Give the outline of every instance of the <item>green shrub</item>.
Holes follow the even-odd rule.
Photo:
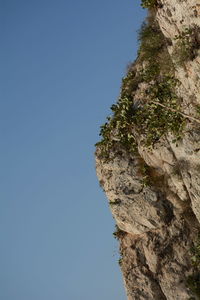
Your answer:
[[[133,103],[131,98],[124,97],[119,99],[117,104],[111,105],[111,109],[113,112],[113,116],[108,118],[108,122],[101,126],[100,135],[102,138],[101,142],[97,143],[96,146],[100,146],[101,152],[101,158],[108,159],[110,151],[113,150],[116,144],[120,144],[121,145],[130,152],[135,152],[136,148],[135,138],[132,132],[132,126],[133,122],[134,110]]]
[[[197,299],[200,299],[200,273],[196,273],[196,274],[189,276],[187,280],[187,285],[189,289],[190,289],[192,293],[198,297]]]
[[[148,22],[144,22],[142,25],[138,35],[138,40],[140,43],[140,47],[138,53],[140,57],[140,61],[141,59],[144,61],[155,60],[156,56],[155,55],[159,53],[161,49],[165,46],[165,40],[164,36],[159,28],[159,27],[156,21],[149,18]]]
[[[196,57],[198,53],[198,49],[200,48],[199,33],[200,28],[199,27],[195,25],[195,26],[189,28],[185,28],[180,34],[175,37],[176,42],[174,47],[173,54],[174,59],[177,64],[177,65],[181,66],[187,61],[192,60]]]
[[[121,94],[116,104],[111,105],[112,116],[107,118],[107,122],[100,127],[100,135],[103,139],[95,145],[100,147],[101,152],[100,156],[104,159],[108,160],[109,158],[110,151],[114,149],[116,145],[120,144],[123,147],[130,152],[135,153],[136,149],[136,145],[135,138],[132,131],[133,119],[135,112],[135,108],[133,104],[133,92],[137,89],[138,85],[142,80],[140,76],[136,76],[135,72],[130,70],[126,76],[122,80]]]
[[[142,70],[141,75],[145,83],[146,82],[150,82],[155,79],[155,78],[160,72],[160,67],[157,63],[151,62],[151,64],[150,62],[146,68]]]
[[[153,103],[150,101],[143,105],[137,112],[134,121],[139,129],[140,133],[145,135],[145,141],[144,141],[147,146],[154,145],[162,136],[168,132],[172,133],[176,136],[176,140],[180,138],[182,131],[184,127],[184,120],[182,116],[178,113],[180,101],[176,95],[174,90],[178,81],[170,77],[164,77],[162,81],[151,85],[147,92],[150,99],[154,100]],[[167,108],[161,106],[158,104],[164,104]],[[171,111],[170,108],[177,110],[176,112]]]
[[[114,153],[116,149],[122,147],[130,153],[137,153],[137,143],[135,137],[135,133],[145,137],[144,143],[148,146],[154,145],[162,136],[168,132],[172,132],[176,135],[176,139],[179,139],[184,126],[184,122],[183,118],[179,112],[180,101],[175,93],[176,86],[179,82],[174,79],[174,68],[166,47],[167,41],[159,28],[157,23],[154,19],[149,17],[147,22],[142,25],[138,38],[140,44],[140,48],[138,52],[138,58],[136,62],[141,68],[140,70],[136,69],[133,64],[129,69],[128,73],[122,80],[121,94],[117,103],[111,106],[112,116],[107,118],[107,122],[101,126],[100,135],[102,139],[97,145],[100,150],[100,154],[101,158],[108,160],[111,152]],[[146,97],[143,96],[141,100],[134,101],[134,97],[140,83],[147,82],[149,87],[146,91]],[[165,104],[165,108],[158,104]],[[177,111],[169,110],[172,109]]]
[[[142,0],[141,6],[144,8],[152,8],[156,6],[157,4],[157,0]]]
[[[120,205],[121,204],[121,200],[117,199],[113,200],[115,201],[111,201],[109,202],[111,206],[116,205]]]
[[[199,116],[200,114],[200,105],[196,105],[196,111]]]
[[[140,61],[145,61],[147,64],[141,75],[144,81],[148,82],[156,78],[161,75],[166,75],[166,74],[170,75],[174,74],[174,67],[166,46],[167,41],[160,29],[157,22],[153,18],[148,18],[148,22],[143,23],[139,32],[138,38],[140,46],[138,53]]]

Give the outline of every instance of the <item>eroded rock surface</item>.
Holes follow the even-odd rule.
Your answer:
[[[177,40],[175,37],[188,28],[196,28],[197,32],[195,38],[200,38],[200,2],[196,0],[162,0],[150,13],[154,16],[168,42],[167,48],[175,67],[175,77],[180,81],[175,93],[183,100],[180,108],[182,113],[196,118],[196,120],[185,117],[185,126],[181,137],[174,142],[174,136],[172,132],[167,132],[149,148],[143,141],[143,137],[133,127],[131,132],[136,140],[137,151],[131,152],[118,142],[110,151],[108,157],[104,158],[101,153],[101,146],[97,146],[96,157],[96,169],[99,180],[109,200],[111,210],[121,234],[119,236],[121,258],[121,264],[128,300],[139,300],[143,299],[154,300],[179,300],[200,299],[198,295],[191,291],[187,284],[187,277],[198,271],[191,260],[191,250],[200,231],[200,119],[200,115],[196,114],[196,109],[200,103],[200,61],[199,48],[195,49],[195,56],[184,61],[182,65],[177,65],[173,55]],[[133,103],[137,103],[145,97],[145,88],[150,83],[140,82],[133,96]],[[133,68],[140,69],[138,60]],[[115,137],[115,130],[113,130],[113,140]]]

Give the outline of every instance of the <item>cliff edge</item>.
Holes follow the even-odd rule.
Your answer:
[[[142,6],[148,8],[148,16],[141,28],[139,35],[139,44],[138,57],[129,67],[127,75],[123,78],[120,96],[116,104],[111,107],[112,115],[101,128],[101,141],[96,144],[96,170],[101,185],[107,195],[112,213],[116,221],[116,231],[114,235],[118,238],[120,245],[120,264],[127,293],[128,300],[179,300],[200,299],[200,143],[200,0],[142,0]]]

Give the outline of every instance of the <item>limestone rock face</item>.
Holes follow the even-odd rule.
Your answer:
[[[104,159],[100,153],[100,147],[97,145],[96,158],[96,170],[101,185],[107,195],[112,213],[121,232],[119,237],[121,258],[121,266],[128,300],[179,300],[200,299],[197,295],[192,293],[187,284],[187,278],[194,273],[194,265],[191,260],[191,249],[200,231],[200,120],[200,115],[196,115],[196,108],[200,103],[200,53],[198,48],[195,57],[185,61],[181,66],[176,64],[173,54],[176,46],[176,37],[189,28],[193,27],[197,28],[196,38],[200,37],[200,0],[160,0],[159,5],[152,10],[161,30],[168,41],[168,50],[175,67],[175,76],[179,82],[176,92],[182,100],[181,110],[184,114],[195,117],[197,121],[186,117],[186,124],[181,138],[175,142],[173,134],[169,132],[165,134],[150,148],[141,142],[141,137],[134,132],[137,142],[137,152],[133,153],[128,151],[119,143],[109,155],[109,159]],[[139,84],[134,97],[138,99],[144,94],[142,84]]]
[[[156,17],[159,23],[161,29],[166,37],[172,41],[172,46],[167,48],[171,54],[172,53],[175,40],[174,41],[175,36],[180,34],[184,30],[194,25],[200,26],[200,0],[161,0],[162,8],[158,8],[157,12]],[[199,82],[200,76],[200,56],[197,56],[196,59],[185,62],[184,68],[178,69],[176,73],[177,78],[181,81],[182,85],[181,88],[182,92],[188,96],[195,96],[200,102],[200,86]],[[185,102],[189,105],[188,101]]]

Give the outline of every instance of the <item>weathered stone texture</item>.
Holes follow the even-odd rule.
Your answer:
[[[138,155],[129,155],[125,150],[121,149],[107,161],[100,159],[97,148],[96,157],[96,167],[99,180],[109,200],[111,210],[118,226],[125,233],[120,239],[120,251],[122,255],[121,267],[123,274],[128,300],[189,300],[192,294],[186,285],[186,278],[191,274],[193,267],[191,263],[190,250],[193,242],[196,238],[199,231],[200,215],[200,124],[188,120],[183,139],[176,143],[172,142],[174,137],[169,134],[162,138],[153,149],[149,149],[140,143],[138,138]],[[156,18],[165,36],[173,42],[168,50],[172,55],[174,44],[174,37],[183,30],[195,24],[200,26],[200,0],[162,0],[162,5],[157,9]],[[184,66],[177,67],[175,73],[181,84],[177,91],[183,99],[185,113],[194,115],[194,105],[200,104],[200,54],[193,60],[186,62]],[[150,167],[151,185],[146,185],[144,181],[144,175],[141,170],[144,163]]]

